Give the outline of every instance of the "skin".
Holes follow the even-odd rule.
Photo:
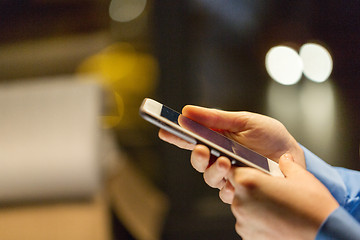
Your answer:
[[[280,122],[272,118],[263,115],[247,112],[230,112],[193,106],[186,106],[183,110],[183,115],[217,131],[259,153],[279,163],[279,166],[285,177],[274,177],[253,168],[232,168],[229,159],[222,157],[218,158],[213,164],[209,165],[210,151],[206,146],[191,144],[163,130],[158,131],[160,138],[181,148],[191,150],[191,165],[198,171],[203,173],[205,182],[211,187],[220,189],[219,194],[222,201],[231,205],[231,209],[236,219],[236,231],[244,239],[314,239],[318,229],[323,221],[339,206],[326,187],[307,171],[303,151],[297,142]]]

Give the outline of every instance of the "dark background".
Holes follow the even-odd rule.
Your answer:
[[[360,110],[360,60],[360,1],[326,1],[320,0],[284,1],[232,0],[218,1],[204,0],[148,1],[146,16],[129,23],[115,23],[108,16],[109,1],[83,0],[74,1],[58,0],[54,1],[38,0],[1,0],[0,5],[0,48],[7,53],[1,58],[0,75],[1,82],[11,82],[15,79],[74,73],[78,65],[83,59],[100,50],[109,43],[120,41],[130,42],[140,51],[152,54],[158,62],[160,72],[154,95],[158,100],[179,111],[186,103],[231,110],[244,110],[257,112],[276,117],[286,125],[297,140],[331,164],[359,170]],[[237,239],[234,229],[235,222],[228,207],[219,200],[216,190],[210,189],[203,183],[202,176],[194,171],[189,164],[189,153],[159,141],[156,137],[156,128],[134,133],[133,129],[115,129],[119,136],[119,144],[130,154],[141,171],[170,197],[171,209],[166,221],[163,239]],[[334,63],[333,72],[328,82],[315,85],[304,77],[296,86],[285,87],[273,82],[266,73],[264,62],[266,53],[271,47],[281,44],[289,45],[297,50],[306,42],[319,42],[328,48],[332,55]],[[65,48],[61,51],[65,57],[53,60],[54,66],[41,67],[48,60],[39,58],[37,63],[27,63],[22,57],[19,63],[6,61],[13,56],[5,49],[13,49],[14,44],[42,41],[47,38],[80,36],[89,39],[74,55],[74,49]],[[329,88],[333,100],[331,119],[321,119],[321,106],[317,112],[316,120],[333,123],[328,130],[302,121],[301,95],[309,88],[318,91]],[[288,114],[294,114],[292,119],[276,110],[284,108],[279,102],[269,100],[270,94],[275,94],[280,100],[290,102]],[[136,137],[148,139],[151,144],[135,145],[123,138],[125,132]],[[127,34],[127,30],[139,22],[146,23],[145,28],[137,34]],[[114,221],[114,225],[119,239],[126,230],[121,228],[121,222]],[[105,33],[99,44],[92,34]],[[313,101],[321,105],[323,98],[315,97]],[[131,234],[127,233],[127,238],[132,239]],[[150,150],[153,157],[147,157]]]

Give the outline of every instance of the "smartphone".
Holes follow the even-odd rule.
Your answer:
[[[217,158],[223,156],[229,158],[233,166],[246,166],[255,168],[274,176],[283,176],[283,175],[277,163],[257,153],[234,141],[221,134],[206,127],[188,118],[166,106],[152,99],[146,98],[143,101],[139,111],[141,117],[153,124],[175,135],[192,144],[202,144],[208,147],[210,150],[211,155]]]

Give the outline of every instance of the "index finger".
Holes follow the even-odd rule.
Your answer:
[[[192,150],[195,148],[195,144],[190,143],[186,141],[181,138],[170,133],[163,129],[160,129],[158,135],[160,139],[176,146],[180,148],[188,150]]]
[[[260,116],[260,115],[243,111],[239,112],[232,112],[215,109],[200,107],[199,106],[187,105],[182,110],[182,114],[187,117],[209,128],[214,129],[224,130],[228,131],[235,132],[243,131],[247,129],[247,125],[250,119],[255,116]]]

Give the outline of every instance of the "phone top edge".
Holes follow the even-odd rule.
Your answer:
[[[142,103],[140,107],[140,112],[139,110],[140,115],[143,115],[144,113],[149,114],[153,116],[154,115],[159,115],[161,114],[161,110],[163,106],[164,105],[154,100],[149,98],[145,98]]]
[[[278,163],[277,163],[274,161],[268,158],[267,157],[269,167],[269,171],[272,176],[284,177],[284,176],[282,172],[279,167]]]
[[[162,104],[161,103],[156,101],[156,100],[149,98],[145,98],[143,101],[143,103],[148,103],[153,104],[164,105]]]

